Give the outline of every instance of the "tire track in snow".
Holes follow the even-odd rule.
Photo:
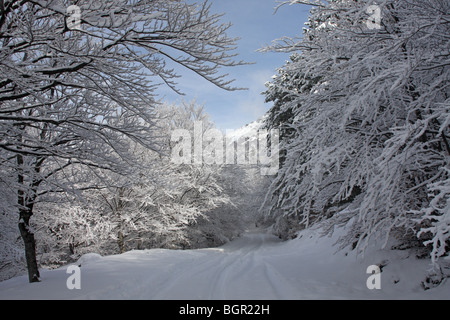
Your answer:
[[[299,296],[298,289],[293,286],[289,280],[285,277],[272,265],[264,260],[264,272],[267,280],[272,287],[277,299],[287,300],[288,299],[296,299],[300,298]]]
[[[193,295],[177,297],[187,291],[186,288],[194,288],[201,283],[202,275],[204,277],[207,272],[223,259],[221,251],[209,254],[206,254],[197,259],[193,258],[190,262],[181,266],[174,267],[172,271],[172,276],[168,278],[164,283],[164,288],[158,291],[153,297],[155,299],[171,299],[175,298],[186,299],[207,299],[203,296],[203,292],[201,286]],[[212,255],[217,254],[217,257]]]
[[[233,270],[236,275],[236,267],[242,269],[242,265],[248,258],[251,254],[252,256],[256,253],[251,249],[245,247],[238,250],[237,252],[229,253],[223,258],[229,262],[222,266],[221,266],[220,270],[216,272],[215,280],[210,287],[209,292],[209,299],[228,299],[234,296],[234,293],[229,294],[231,290],[230,291],[230,286],[234,282],[229,281],[233,274]]]
[[[164,288],[154,295],[153,299],[216,299],[220,300],[246,298],[255,296],[266,299],[283,299],[298,296],[298,292],[289,284],[289,280],[282,276],[265,258],[267,250],[270,246],[270,235],[259,233],[247,233],[240,238],[218,249],[205,249],[200,257],[191,259],[188,263],[173,267],[172,275],[165,280]],[[291,288],[287,293],[280,289],[280,285],[284,288]],[[271,242],[275,243],[272,238]]]
[[[267,247],[266,240],[269,235],[263,234],[247,234],[240,242],[250,241],[246,245],[233,252],[232,256],[238,257],[223,267],[222,267],[214,284],[213,283],[210,297],[218,299],[227,299],[235,298],[247,291],[252,296],[256,295],[266,299],[278,299],[290,296],[287,294],[283,294],[276,284],[275,278],[269,274],[273,273],[277,275],[277,279],[282,281],[283,284],[288,283],[278,272],[265,261],[263,253]]]

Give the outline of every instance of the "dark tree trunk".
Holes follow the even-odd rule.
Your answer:
[[[37,263],[36,254],[36,244],[35,240],[34,235],[30,228],[29,223],[30,218],[33,214],[28,211],[20,210],[20,218],[18,226],[23,240],[24,241],[26,262],[28,271],[29,281],[31,283],[40,281],[39,278],[40,276]]]
[[[118,234],[118,238],[117,242],[119,247],[119,250],[121,254],[126,252],[125,247],[124,240],[124,236],[121,230],[120,232],[119,230]]]

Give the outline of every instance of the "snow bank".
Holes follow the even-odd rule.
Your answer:
[[[94,262],[98,261],[102,259],[102,257],[100,254],[94,253],[88,253],[83,255],[78,259],[76,264],[79,265],[84,265],[90,264],[93,262]]]

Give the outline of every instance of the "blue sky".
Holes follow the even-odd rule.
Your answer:
[[[222,19],[224,23],[232,22],[233,26],[228,31],[229,36],[242,38],[237,42],[238,47],[236,51],[239,55],[236,59],[255,63],[256,64],[223,69],[223,73],[229,73],[231,77],[237,80],[232,84],[237,87],[247,87],[247,91],[227,91],[218,88],[194,74],[178,70],[183,77],[177,80],[178,86],[186,95],[182,97],[166,91],[165,101],[175,102],[183,100],[189,101],[196,99],[199,104],[203,104],[218,128],[223,130],[239,128],[259,118],[269,109],[270,105],[264,103],[264,96],[260,94],[265,90],[264,83],[270,80],[272,76],[276,73],[276,69],[284,65],[289,56],[281,53],[258,53],[257,50],[269,44],[274,40],[286,36],[301,36],[302,30],[307,19],[310,7],[303,5],[283,5],[274,15],[274,8],[280,3],[275,0],[211,0],[212,7],[211,11],[215,13],[225,13]]]

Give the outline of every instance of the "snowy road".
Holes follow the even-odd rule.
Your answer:
[[[80,271],[81,289],[68,290],[66,282],[71,275],[66,273],[67,267],[49,271],[42,270],[40,283],[28,284],[26,277],[19,277],[0,283],[0,299],[200,299],[236,300],[241,299],[436,299],[450,299],[450,284],[448,283],[436,289],[425,291],[420,287],[420,280],[427,268],[427,260],[418,260],[409,256],[406,252],[378,251],[368,255],[363,259],[355,257],[352,253],[339,252],[331,245],[336,239],[320,238],[313,232],[306,232],[298,239],[282,242],[272,235],[253,231],[219,248],[180,251],[158,249],[128,252],[121,255],[103,257],[93,254],[82,257]],[[382,269],[382,290],[369,290],[366,285],[366,266],[382,262],[388,264]]]
[[[210,299],[245,299],[249,297],[265,299],[285,299],[292,298],[296,291],[294,287],[289,289],[289,281],[280,274],[276,270],[268,261],[270,249],[279,244],[279,240],[272,235],[257,233],[247,233],[241,238],[218,249],[204,250],[209,253],[186,266],[175,276],[168,280],[165,287],[154,297],[160,299],[183,299],[187,298]],[[279,290],[282,285],[283,290]]]

